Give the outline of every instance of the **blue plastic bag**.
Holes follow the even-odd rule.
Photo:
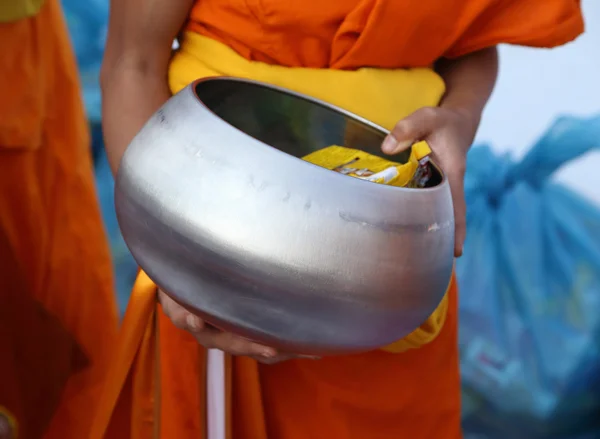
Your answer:
[[[108,24],[109,0],[61,0],[78,65],[84,101],[88,119],[93,122],[99,122],[101,118],[101,98],[99,82],[99,76],[106,38]]]
[[[571,430],[595,419],[594,411],[600,409],[600,210],[570,191],[550,181],[552,174],[562,165],[600,146],[600,117],[585,119],[566,117],[557,121],[520,162],[515,162],[507,155],[497,156],[487,146],[473,148],[469,156],[465,184],[468,232],[463,257],[457,261],[457,273],[460,289],[460,337],[463,386],[470,393],[467,417],[476,419],[499,432],[498,437],[525,438],[548,437],[549,431]]]

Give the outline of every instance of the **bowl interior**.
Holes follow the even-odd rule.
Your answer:
[[[195,94],[207,108],[226,122],[250,136],[272,147],[298,158],[332,145],[336,145],[362,150],[371,154],[389,159],[380,149],[381,144],[387,133],[380,127],[356,116],[310,98],[268,85],[236,78],[212,78],[198,82],[195,86]],[[432,167],[434,172],[427,186],[435,186],[443,180],[438,168]],[[394,162],[405,163],[409,159],[410,149],[393,157]]]

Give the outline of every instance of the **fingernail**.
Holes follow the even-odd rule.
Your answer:
[[[394,136],[390,134],[387,136],[382,145],[382,151],[388,154],[393,154],[398,153],[407,149],[413,145],[414,141],[397,141]]]
[[[200,327],[199,319],[195,316],[190,314],[186,317],[186,322],[188,326],[191,330],[198,330]]]
[[[260,353],[261,356],[265,358],[271,358],[275,357],[276,354],[274,352],[267,350],[262,350]]]
[[[252,344],[252,349],[255,353],[255,355],[259,355],[266,358],[271,358],[277,355],[277,351],[275,349],[257,344]]]
[[[390,134],[388,135],[387,135],[382,144],[382,148],[383,152],[390,154],[394,153],[394,152],[397,148],[398,143],[394,136]]]

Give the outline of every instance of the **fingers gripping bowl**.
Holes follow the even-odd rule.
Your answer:
[[[116,210],[123,237],[141,268],[178,302],[217,327],[283,350],[317,355],[352,353],[381,347],[407,335],[426,320],[442,299],[450,280],[453,261],[454,221],[449,185],[437,167],[429,188],[411,189],[386,186],[341,175],[299,159],[334,143],[380,155],[380,145],[387,132],[372,123],[332,106],[286,90],[253,81],[229,78],[213,78],[194,82],[172,98],[150,119],[128,148],[122,160],[116,182]],[[395,161],[407,161],[408,152]]]

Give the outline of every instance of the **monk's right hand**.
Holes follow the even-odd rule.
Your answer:
[[[167,295],[163,291],[159,290],[158,295],[158,299],[162,306],[164,312],[170,319],[176,327],[186,331],[195,337],[199,344],[208,349],[218,349],[230,354],[238,356],[248,356],[262,363],[271,364],[295,358],[313,358],[303,356],[283,353],[279,353],[276,349],[253,342],[244,338],[228,332],[221,331],[209,325],[196,315],[190,312],[176,302]]]

